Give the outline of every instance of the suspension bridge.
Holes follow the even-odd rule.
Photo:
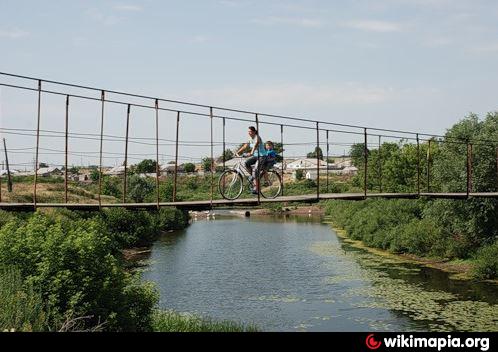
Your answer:
[[[264,203],[287,202],[312,203],[328,199],[359,200],[370,198],[394,198],[415,199],[420,197],[449,199],[498,198],[498,140],[478,139],[464,139],[426,133],[347,124],[306,118],[271,114],[214,106],[92,87],[0,72],[1,101],[2,105],[0,131],[4,136],[4,150],[7,171],[0,179],[7,187],[0,186],[0,209],[25,211],[45,207],[87,210],[98,210],[104,207],[122,207],[130,209],[154,209],[171,206],[193,209],[234,206],[257,206]],[[278,197],[266,198],[258,194],[252,197],[242,196],[236,199],[225,199],[218,193],[219,173],[227,169],[226,147],[238,146],[240,142],[228,140],[226,135],[242,137],[247,125],[254,125],[261,134],[268,135],[281,146],[281,161],[275,168],[281,180]],[[372,164],[369,159],[370,151],[377,147],[380,156],[382,141],[400,140],[413,144],[416,151],[415,180],[410,190],[402,192],[386,192],[383,183],[382,163]],[[448,143],[460,145],[466,150],[461,172],[466,176],[454,192],[439,192],[433,186],[432,149],[436,143]],[[334,170],[329,167],[330,151],[354,145],[363,145],[362,168],[358,171],[363,183],[353,192],[331,192]],[[209,184],[209,194],[201,199],[182,200],[178,195],[179,161],[200,162],[199,152],[180,152],[180,148],[196,148],[202,152],[209,151],[208,158],[210,165],[204,175]],[[313,166],[306,168],[317,176],[308,194],[294,194],[288,191],[289,179],[286,161],[295,159],[304,147],[316,150]],[[148,177],[155,180],[154,201],[133,201],[129,195],[130,161],[148,158],[155,160],[155,171]],[[98,174],[94,185],[95,192],[89,201],[71,199],[71,183],[69,171],[77,158],[89,160]],[[40,193],[40,186],[46,184],[40,173],[41,158],[60,158],[64,161],[58,165],[62,171],[63,186],[61,198],[47,200]],[[496,175],[496,187],[477,191],[474,186],[474,169],[479,166],[473,156],[474,146],[487,146],[496,162],[490,171]],[[104,175],[112,159],[122,161],[119,175],[120,201],[110,200],[103,192]],[[12,190],[13,183],[10,169],[24,167],[30,183],[29,196],[7,196]],[[160,169],[166,158],[171,160],[170,181],[172,185],[171,199],[164,199],[159,190],[166,181]],[[215,151],[221,148],[219,171],[215,166]],[[376,172],[376,187],[371,185],[369,173],[374,168]],[[144,148],[141,153],[130,152],[131,147]],[[49,149],[41,144],[42,139],[50,140]],[[124,135],[116,134],[117,127],[124,127]],[[85,144],[93,150],[77,150]],[[179,137],[191,133],[191,139],[187,140]],[[132,134],[145,131],[145,135],[138,137]],[[426,144],[424,157],[421,146],[422,142]],[[122,150],[116,149],[115,143],[120,143]],[[5,142],[8,135],[9,150]],[[79,129],[94,129],[84,132]],[[201,134],[206,140],[198,139]],[[228,132],[228,124],[233,125]]]

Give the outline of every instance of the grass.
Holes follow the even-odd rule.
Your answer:
[[[205,318],[194,315],[182,313],[183,314],[172,311],[163,311],[157,310],[153,315],[153,331],[158,332],[257,332],[258,330],[256,326],[252,325],[245,325],[227,320],[217,321],[209,318]]]

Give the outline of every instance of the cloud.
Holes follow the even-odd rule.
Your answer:
[[[134,12],[142,11],[143,9],[141,6],[128,4],[121,4],[114,6],[114,9],[119,11],[123,11]]]
[[[310,85],[298,83],[260,86],[250,86],[231,88],[226,88],[204,89],[192,91],[188,95],[195,100],[200,101],[206,101],[210,103],[228,106],[241,106],[255,108],[277,108],[293,106],[328,106],[340,104],[345,105],[370,104],[375,104],[384,102],[393,98],[395,94],[393,88],[372,87],[357,83],[348,83],[340,86]]]
[[[17,28],[12,28],[14,29],[0,29],[0,38],[16,39],[28,36],[29,34],[28,32],[21,30]]]
[[[354,20],[350,21],[344,22],[341,25],[344,27],[350,28],[372,32],[379,32],[383,33],[392,32],[399,32],[402,28],[400,24],[393,22],[373,20]]]
[[[490,43],[486,44],[475,46],[470,49],[471,52],[476,53],[483,54],[494,53],[498,53],[498,43]]]
[[[283,17],[269,16],[271,17],[259,18],[254,19],[250,22],[263,25],[288,25],[302,27],[314,28],[323,26],[323,22],[317,19],[311,18],[299,18]]]
[[[96,9],[90,9],[87,11],[87,15],[93,20],[102,24],[106,26],[112,26],[118,23],[122,20],[122,18],[114,15],[106,15]]]

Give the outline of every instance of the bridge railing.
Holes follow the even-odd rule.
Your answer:
[[[2,105],[12,104],[12,111],[1,116],[0,132],[8,137],[3,149],[8,182],[2,199],[2,188],[0,184],[0,203],[25,203],[36,207],[40,205],[71,206],[70,178],[71,158],[84,157],[94,162],[94,177],[98,183],[92,186],[96,197],[90,203],[99,206],[123,206],[129,204],[129,167],[133,160],[139,161],[151,156],[155,163],[154,177],[155,196],[138,202],[157,207],[177,202],[179,194],[179,165],[181,161],[202,161],[197,152],[181,156],[181,149],[197,148],[207,155],[207,176],[203,179],[208,189],[201,200],[208,201],[210,206],[220,198],[216,189],[216,150],[221,149],[221,169],[226,169],[226,150],[239,144],[232,139],[234,134],[244,141],[244,126],[253,125],[263,134],[267,131],[281,147],[283,160],[280,167],[282,176],[289,171],[285,169],[286,160],[301,156],[312,156],[314,163],[305,159],[306,169],[315,182],[310,182],[307,194],[318,200],[332,193],[349,192],[364,198],[375,195],[410,196],[433,195],[439,191],[433,183],[433,164],[435,152],[445,144],[458,144],[466,156],[461,172],[465,174],[465,186],[459,181],[453,193],[467,197],[474,193],[473,172],[476,162],[473,158],[473,148],[487,148],[487,152],[496,155],[497,189],[476,190],[482,193],[498,192],[498,149],[496,140],[467,140],[425,133],[336,123],[328,121],[234,109],[60,82],[0,72],[0,85],[5,91],[28,92],[29,97],[21,101],[2,98]],[[392,143],[401,143],[413,145],[415,156],[416,177],[401,188],[386,184],[384,177],[389,170],[383,170],[383,162]],[[60,165],[63,170],[63,200],[40,202],[39,187],[43,182],[40,155],[62,155],[64,160]],[[355,186],[347,190],[338,189],[334,170],[330,166],[329,159],[333,155],[345,157],[352,154],[358,166]],[[6,197],[5,191],[12,186],[11,168],[31,165],[32,171],[31,197]],[[108,166],[108,159],[124,160],[113,169],[122,181],[113,185],[119,189],[120,202],[108,203],[102,188],[114,186],[105,183],[104,171]],[[160,167],[164,166],[164,157],[171,159],[171,192],[165,192]],[[72,151],[70,140],[99,148],[85,154]],[[282,196],[300,195],[304,190],[295,190],[292,182],[282,177],[284,182]],[[43,148],[41,144],[42,137],[63,140],[63,148]],[[92,117],[98,128],[90,134],[71,130],[71,125],[86,127]],[[107,151],[104,143],[124,143],[124,151]],[[33,120],[35,128],[25,128],[16,124],[18,117]],[[145,130],[141,125],[152,122],[153,128],[148,135],[138,137],[133,134]],[[148,148],[145,153],[130,153],[130,145]],[[105,128],[111,116],[120,116],[117,124]],[[16,144],[16,139],[28,138],[30,146]],[[73,106],[84,102],[93,109],[81,107],[77,113]],[[17,155],[32,155],[33,161],[24,158],[20,163]],[[46,129],[41,127],[44,121],[58,128]],[[232,126],[230,137],[227,141],[227,125]],[[114,132],[124,126],[124,136]],[[190,131],[191,139],[183,139],[186,131]],[[160,153],[161,148],[168,148],[169,153]],[[168,133],[169,138],[161,137],[161,133]],[[258,193],[257,204],[262,201]]]

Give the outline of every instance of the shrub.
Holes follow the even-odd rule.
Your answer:
[[[85,326],[94,326],[104,321],[107,330],[150,330],[149,322],[143,319],[143,315],[151,311],[158,299],[148,286],[138,286],[131,275],[125,272],[119,261],[113,254],[116,246],[98,219],[72,220],[53,219],[36,212],[26,223],[13,220],[7,223],[0,231],[0,266],[18,266],[22,277],[26,278],[26,283],[42,289],[41,295],[49,311],[48,321],[50,325],[58,325],[68,317],[76,317],[91,316],[92,318],[85,322]]]
[[[115,197],[117,198],[121,198],[122,196],[122,184],[121,180],[117,177],[104,177],[102,181],[102,194]]]
[[[195,172],[195,164],[191,163],[185,163],[184,165],[184,169],[186,173],[191,173]]]
[[[47,316],[47,312],[40,293],[34,289],[32,284],[24,284],[21,275],[20,270],[13,266],[0,268],[0,331],[10,330],[19,331],[42,331],[48,329]]]
[[[477,252],[476,259],[476,265],[473,272],[474,276],[479,279],[494,279],[498,278],[498,241],[493,244],[486,246],[482,248]]]
[[[133,247],[148,244],[156,238],[157,232],[152,216],[146,211],[142,210],[134,211],[121,208],[111,208],[107,209],[104,209],[101,215],[103,221],[103,225],[110,234],[113,241],[115,241],[119,248]]]
[[[140,177],[139,175],[132,175],[128,180],[128,195],[134,202],[141,203],[147,198],[150,198],[153,194],[155,190],[155,183],[153,179]]]

